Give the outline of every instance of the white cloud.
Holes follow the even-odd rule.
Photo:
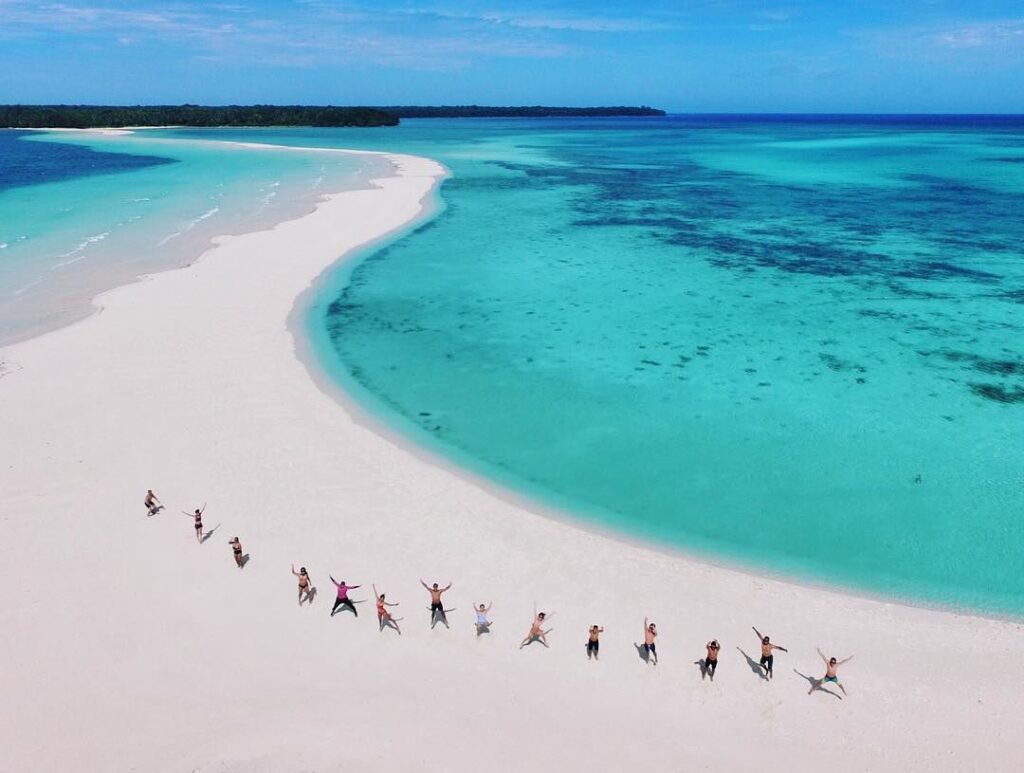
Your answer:
[[[429,69],[460,69],[481,58],[553,58],[571,54],[571,47],[524,29],[517,32],[480,17],[461,18],[456,29],[446,23],[427,26],[410,17],[408,13],[372,13],[311,0],[292,6],[286,13],[254,14],[251,8],[229,3],[209,4],[194,3],[124,9],[105,5],[95,0],[88,3],[31,3],[24,0],[0,0],[4,20],[0,37],[44,37],[58,33],[81,38],[83,45],[105,40],[118,44],[140,46],[152,40],[170,40],[181,44],[181,57],[198,61],[298,67],[310,67],[337,64],[377,64]],[[477,28],[467,32],[464,23],[475,24]]]
[[[1024,48],[1024,19],[1006,20],[971,23],[935,31],[930,36],[931,40],[940,46],[956,49],[983,48],[995,46],[1015,45]]]

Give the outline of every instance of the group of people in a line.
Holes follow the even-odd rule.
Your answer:
[[[420,578],[420,583],[430,594],[430,626],[432,630],[439,622],[450,629],[447,614],[455,610],[445,608],[441,596],[453,587],[451,582],[442,588],[437,581],[429,585]],[[555,612],[537,611],[535,606],[530,630],[519,644],[519,650],[537,641],[548,649],[547,635],[554,629],[546,627]],[[761,656],[758,664],[766,680],[772,680],[774,675],[774,655],[775,651],[788,652],[786,648],[772,642],[770,637],[752,627],[760,643]],[[404,618],[395,618],[388,608],[399,606],[399,602],[391,602],[373,585],[379,631],[392,627],[401,636],[398,622]],[[348,592],[359,589],[362,585],[349,585],[328,575],[336,590],[336,597],[329,616],[334,617],[339,610],[349,611],[358,618],[358,610]],[[850,660],[852,656],[839,660],[834,657],[826,657],[818,647],[817,652],[824,662],[827,673],[819,680],[811,679],[811,691],[823,688],[826,683],[833,683],[846,695],[846,690],[837,676],[837,668]],[[658,664],[656,639],[658,635],[656,624],[644,618],[643,643],[635,645],[644,661],[653,666]],[[696,662],[701,668],[702,678],[714,679],[718,664],[721,647],[716,638],[706,643],[704,658]],[[298,580],[298,605],[311,604],[317,594],[306,567],[301,566],[297,572],[293,564],[290,571]],[[480,636],[491,631],[492,621],[488,618],[492,604],[474,604],[476,635]],[[595,624],[589,628],[586,649],[587,660],[599,660],[600,636],[605,632],[602,626]],[[204,541],[202,517],[206,508],[206,504],[190,513],[183,511],[186,516],[193,517],[197,540],[201,545]],[[148,490],[144,501],[149,517],[156,514],[164,508],[152,490]],[[230,542],[235,562],[240,570],[246,563],[239,539],[236,535]]]

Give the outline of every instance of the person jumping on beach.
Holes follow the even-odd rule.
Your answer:
[[[488,614],[491,608],[492,604],[485,605],[481,602],[476,608],[476,620],[475,625],[477,636],[479,636],[490,631],[491,622],[488,618]]]
[[[838,667],[852,660],[853,656],[838,661],[835,657],[828,658],[821,652],[820,648],[816,648],[819,655],[826,664],[826,673],[818,687],[822,686],[827,682],[835,683],[844,694],[847,695],[845,688],[838,679],[837,674]],[[815,689],[813,685],[808,695]]]
[[[647,655],[647,659],[652,665],[656,666],[658,662],[655,640],[658,634],[654,623],[649,623],[645,616],[644,625],[644,641],[643,650]]]
[[[158,498],[151,489],[148,489],[144,500],[144,504],[147,509],[147,515],[152,516],[158,513],[161,508],[163,507]]]
[[[381,632],[387,626],[392,626],[401,636],[401,632],[396,620],[387,609],[387,607],[399,606],[398,602],[391,603],[385,601],[385,594],[378,592],[375,585],[372,585],[376,601],[376,610],[378,619],[379,629]]]
[[[786,648],[776,645],[770,643],[770,637],[762,635],[755,627],[752,628],[761,642],[761,653],[760,664],[765,670],[767,679],[773,679],[773,664],[774,660],[773,651],[778,650],[785,652],[789,652]]]
[[[555,613],[548,614],[544,612],[537,613],[535,606],[534,611],[534,618],[529,632],[520,645],[520,649],[535,641],[539,641],[547,649],[549,646],[546,640],[546,634],[551,632],[552,629],[543,630],[543,626],[547,619]]]
[[[344,580],[340,582],[335,581],[333,576],[329,575],[330,580],[335,586],[337,590],[337,597],[329,616],[333,617],[337,611],[339,607],[346,607],[357,617],[358,613],[351,599],[348,598],[348,591],[358,588],[362,586],[347,586]]]
[[[452,586],[451,581],[445,588],[440,588],[436,582],[429,586],[421,579],[421,584],[431,594],[431,628],[433,629],[439,619],[447,628],[450,628],[446,616],[442,601],[442,594],[449,590]]]
[[[240,570],[244,565],[243,556],[243,550],[238,537],[236,536],[227,543],[232,547],[235,563]]]
[[[605,630],[595,623],[589,630],[588,639],[586,646],[588,660],[592,659],[599,660],[599,636]]]
[[[194,526],[198,543],[202,545],[203,539],[203,529],[202,516],[207,505],[204,502],[203,508],[194,510],[194,513],[189,513],[182,510],[183,514],[194,518]]]
[[[712,640],[706,644],[706,656],[704,662],[704,667],[702,673],[702,680],[706,674],[713,681],[717,667],[719,654],[720,650],[720,646],[717,640]]]
[[[305,567],[301,567],[298,572],[295,571],[294,564],[291,567],[292,574],[298,578],[298,601],[300,608],[304,600],[312,604],[313,598],[311,582]]]

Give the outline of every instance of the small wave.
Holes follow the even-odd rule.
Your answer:
[[[211,217],[215,214],[220,211],[220,207],[213,207],[199,216],[190,221],[182,230],[173,232],[159,241],[156,246],[161,247],[165,245],[170,241],[186,232],[190,230],[203,221]]]
[[[137,198],[133,198],[129,200],[132,203],[136,203],[147,202],[153,200],[149,197],[141,197]]]
[[[156,246],[161,247],[173,239],[181,235],[182,231],[176,231],[165,237],[158,242]]]
[[[1,243],[0,244],[0,250],[5,249],[9,247],[9,244],[5,242]]]
[[[42,282],[42,278],[39,278],[15,290],[12,294],[14,296],[19,296],[23,294],[30,289],[38,285]]]
[[[209,210],[201,215],[190,223],[190,227],[195,225],[207,219],[219,211],[219,207],[214,207]]]
[[[104,240],[110,235],[110,231],[91,236],[82,241],[73,249],[56,257],[61,258],[66,259],[54,265],[54,269],[63,267],[77,262],[85,258],[84,251],[91,245]]]

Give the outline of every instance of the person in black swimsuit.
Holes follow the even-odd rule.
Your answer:
[[[198,544],[202,544],[203,538],[203,529],[202,516],[205,510],[206,505],[205,502],[201,509],[197,509],[192,513],[182,512],[186,515],[194,518],[194,525]]]
[[[243,551],[238,537],[236,536],[228,542],[232,547],[234,557],[236,564],[240,569],[244,567],[243,558]]]
[[[599,651],[599,635],[603,632],[604,628],[595,624],[590,627],[586,649],[588,660],[592,659],[598,659]]]
[[[713,681],[718,662],[718,658],[720,646],[717,640],[712,640],[706,646],[706,656],[704,661],[704,665],[702,673],[702,680],[705,675],[710,676],[711,681]]]
[[[431,628],[433,629],[438,621],[442,622],[447,629],[449,626],[441,597],[443,593],[449,590],[452,586],[451,581],[445,588],[439,588],[439,584],[435,582],[429,587],[421,578],[421,585],[431,594],[431,605],[430,609],[431,617]]]
[[[761,652],[760,665],[765,669],[766,679],[772,680],[773,676],[773,663],[774,661],[773,650],[779,650],[783,652],[789,652],[786,648],[770,643],[770,638],[767,636],[763,636],[754,626],[753,630],[761,641]]]

